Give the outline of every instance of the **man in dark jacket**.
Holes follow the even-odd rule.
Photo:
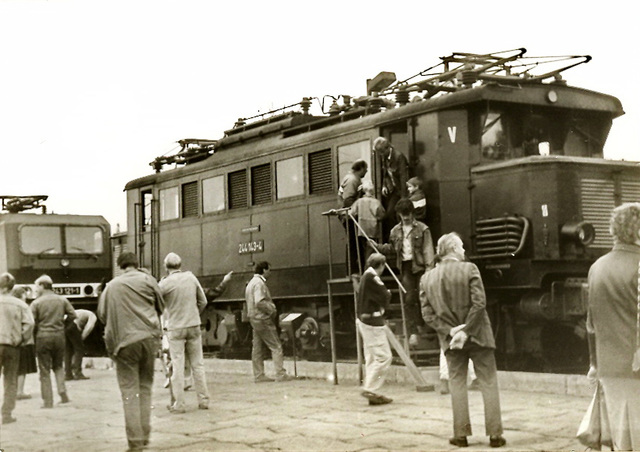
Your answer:
[[[386,373],[392,361],[392,356],[385,329],[385,311],[392,295],[380,278],[385,268],[386,260],[384,255],[374,252],[367,260],[368,267],[361,278],[358,290],[358,329],[362,337],[365,358],[366,374],[362,395],[369,400],[369,405],[379,405],[389,403],[393,400],[377,393],[384,383]]]
[[[467,384],[467,374],[469,358],[473,361],[485,407],[486,434],[490,436],[490,447],[500,447],[506,444],[503,434],[498,387],[496,364],[494,355],[495,343],[489,318],[486,309],[486,299],[482,281],[477,265],[465,261],[463,242],[456,233],[449,233],[440,238],[437,245],[437,251],[442,260],[435,268],[425,273],[420,282],[420,297],[423,317],[426,323],[436,330],[449,367],[451,396],[452,400],[454,437],[449,440],[450,444],[460,447],[467,447],[467,436],[472,434],[468,403]]]

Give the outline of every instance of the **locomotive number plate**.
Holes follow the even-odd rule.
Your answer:
[[[264,252],[264,243],[263,239],[258,241],[252,241],[239,243],[239,254],[244,254]]]
[[[80,295],[80,287],[53,287],[53,292],[59,295],[64,295],[62,296],[71,295]]]

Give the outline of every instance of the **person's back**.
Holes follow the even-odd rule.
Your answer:
[[[67,299],[50,291],[46,291],[32,302],[31,307],[37,327],[37,335],[48,334],[64,334],[64,316],[69,312],[70,304]]]
[[[116,355],[120,348],[150,337],[161,337],[161,329],[158,308],[156,303],[158,299],[162,300],[159,288],[154,278],[142,271],[136,269],[128,271],[110,281],[102,294],[105,301],[101,306],[103,312],[99,313],[100,319],[106,319],[105,328],[105,344],[109,352]]]
[[[29,307],[25,302],[8,294],[0,294],[0,344],[4,345],[19,346],[29,341],[33,327],[33,319],[29,312]],[[26,322],[30,322],[29,332],[25,332],[25,326],[23,326]]]
[[[159,284],[165,303],[166,328],[170,330],[200,325],[200,312],[203,310],[207,303],[204,292],[199,282],[193,273],[189,271],[177,271],[171,273],[161,280]]]
[[[376,198],[370,195],[365,195],[364,197],[357,199],[351,207],[350,213],[357,218],[358,222],[364,232],[371,239],[380,239],[380,231],[379,224],[383,217],[385,212],[380,201]],[[358,230],[358,235],[362,236],[363,235],[362,231]]]

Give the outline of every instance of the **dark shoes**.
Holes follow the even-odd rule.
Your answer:
[[[254,379],[255,383],[259,383],[274,382],[275,380],[271,378],[264,376],[266,375],[262,375]]]
[[[87,380],[91,378],[89,377],[88,377],[83,374],[79,374],[74,377],[74,380]]]
[[[3,416],[2,421],[2,425],[12,423],[17,421],[18,420],[10,415],[7,417]]]
[[[52,409],[53,407],[53,403],[51,402],[46,402],[40,407],[43,409]]]
[[[201,402],[198,406],[199,409],[204,410],[208,410],[209,408],[208,404],[202,403]]]
[[[370,392],[371,391],[364,391],[360,394],[364,397],[368,399],[369,403],[369,405],[382,405],[391,403],[393,400],[390,398]]]
[[[490,447],[495,447],[493,448],[501,447],[505,445],[506,445],[506,441],[504,437],[500,436],[490,436]]]
[[[60,403],[63,404],[69,403],[70,401],[69,397],[68,397],[67,393],[61,393],[60,395],[61,399]]]
[[[33,397],[29,394],[19,394],[16,396],[16,400],[23,400],[30,399]]]
[[[449,439],[449,443],[457,447],[468,447],[468,442],[466,437],[464,436],[460,436],[462,437],[453,437]]]

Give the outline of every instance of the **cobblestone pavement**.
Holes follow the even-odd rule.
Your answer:
[[[415,387],[406,383],[386,384],[384,393],[395,400],[392,404],[384,406],[368,406],[354,381],[340,381],[339,386],[326,379],[300,379],[288,382],[255,384],[250,374],[250,363],[245,363],[245,373],[225,373],[210,371],[218,365],[207,365],[208,384],[212,397],[210,410],[198,410],[194,391],[187,392],[187,414],[171,414],[166,410],[170,393],[163,387],[164,375],[157,371],[154,385],[151,444],[148,451],[367,451],[400,450],[423,451],[457,449],[447,443],[452,433],[450,398],[435,392],[417,392]],[[91,380],[67,382],[71,403],[46,410],[41,409],[38,377],[33,374],[27,377],[27,391],[33,395],[32,399],[19,401],[15,411],[16,423],[0,426],[0,449],[7,452],[34,451],[122,451],[126,449],[123,412],[114,370],[101,365],[85,371]],[[507,446],[499,450],[586,450],[575,438],[576,429],[590,399],[583,395],[554,394],[507,389],[500,392]],[[471,391],[470,400],[474,436],[469,437],[469,450],[489,449],[488,439],[484,434],[483,406],[480,392]]]

